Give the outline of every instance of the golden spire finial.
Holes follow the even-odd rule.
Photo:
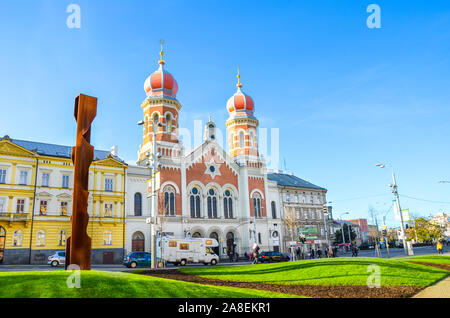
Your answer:
[[[240,82],[240,76],[239,65],[237,65],[237,74],[238,82],[237,87],[242,87],[242,84]]]
[[[163,49],[164,40],[161,39],[160,42],[161,48],[160,55],[160,59],[159,64],[163,64],[165,63],[163,59],[163,54],[164,56]]]

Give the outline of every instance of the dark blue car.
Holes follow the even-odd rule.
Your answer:
[[[123,265],[128,267],[129,268],[134,268],[138,266],[150,267],[151,265],[151,253],[145,252],[131,252],[125,257],[123,261]]]

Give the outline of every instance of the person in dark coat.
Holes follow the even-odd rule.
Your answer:
[[[310,255],[310,259],[314,259],[315,254],[314,256],[314,250],[315,249],[311,248]]]
[[[317,251],[317,254],[318,258],[321,258],[322,252],[323,251],[319,248]]]

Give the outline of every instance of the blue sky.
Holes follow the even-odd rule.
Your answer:
[[[182,103],[181,126],[192,129],[195,120],[207,121],[209,114],[223,131],[227,117],[226,102],[236,89],[236,64],[240,65],[244,92],[253,97],[261,128],[280,128],[280,166],[311,182],[326,188],[336,217],[348,211],[351,217],[368,218],[368,206],[373,206],[381,215],[387,211],[387,225],[396,225],[391,209],[392,197],[388,186],[391,181],[390,170],[375,168],[376,162],[390,162],[395,169],[403,207],[416,215],[430,215],[450,208],[450,184],[437,184],[440,179],[450,180],[450,124],[449,85],[450,63],[450,2],[446,1],[210,1],[58,1],[2,1],[0,5],[0,135],[8,134],[13,138],[72,145],[74,136],[73,102],[76,95],[82,93],[98,97],[98,114],[92,129],[92,142],[97,149],[107,149],[118,144],[120,156],[127,161],[135,161],[143,130],[135,124],[142,116],[140,105],[145,97],[143,82],[157,67],[160,39],[164,39],[166,67],[177,79],[179,86],[178,100]],[[81,29],[68,29],[66,7],[73,2],[81,7]],[[366,7],[373,2],[381,7],[381,29],[368,29]]]

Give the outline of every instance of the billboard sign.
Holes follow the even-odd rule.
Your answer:
[[[317,226],[315,225],[301,225],[297,227],[298,233],[298,237],[300,238],[304,238],[307,240],[315,240],[319,238],[319,231]]]

